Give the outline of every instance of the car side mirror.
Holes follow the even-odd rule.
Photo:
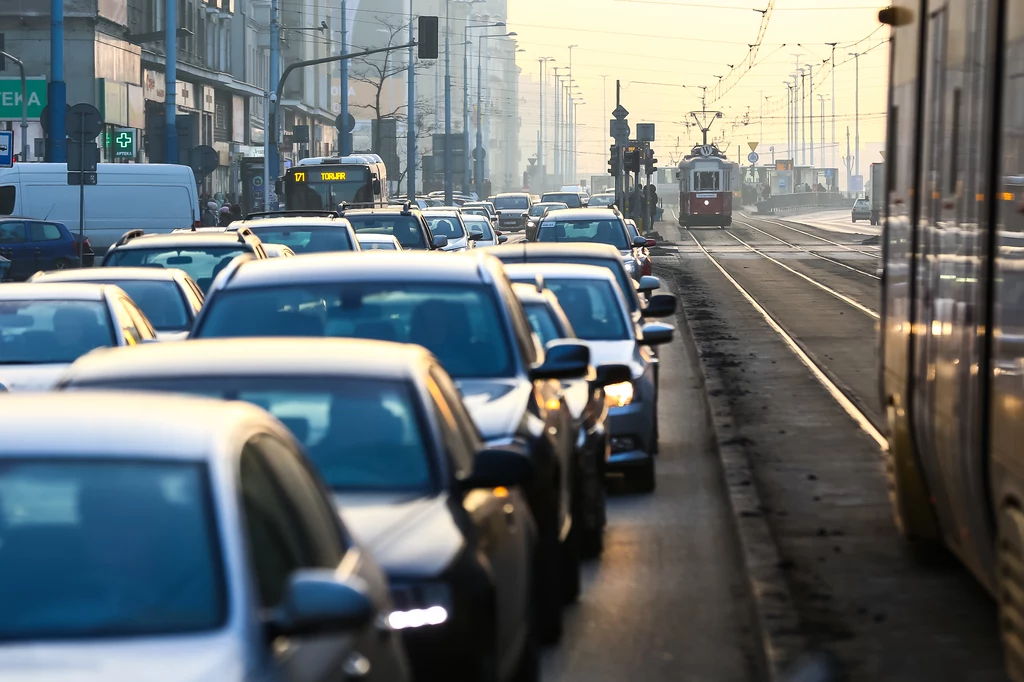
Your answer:
[[[632,239],[632,245],[635,247],[643,247],[647,246],[647,239],[642,236],[637,236]]]
[[[437,249],[441,249],[447,247],[449,242],[447,236],[443,235],[434,235],[433,238],[433,246]]]
[[[659,294],[651,297],[646,305],[641,312],[642,316],[646,318],[656,318],[669,317],[675,314],[677,310],[677,300],[675,296],[671,294]]]
[[[470,241],[480,241],[483,237],[482,233],[475,233],[471,232],[469,236]]]
[[[291,636],[345,632],[360,629],[370,624],[376,615],[373,603],[367,593],[367,588],[359,578],[339,579],[331,569],[301,569],[291,575],[281,605],[274,609],[269,619],[268,627],[272,636]]]
[[[501,244],[507,243],[509,239],[508,236],[503,235],[499,235],[498,238],[498,243]]]
[[[632,373],[629,367],[623,364],[607,364],[596,367],[596,379],[592,382],[595,386],[602,387],[609,386],[614,384],[632,381]]]
[[[554,340],[549,343],[545,350],[545,358],[542,364],[531,369],[530,378],[536,380],[561,379],[576,379],[584,377],[589,373],[590,365],[590,348],[586,344],[572,340]]]
[[[661,323],[650,323],[643,326],[641,334],[640,343],[650,346],[662,345],[671,342],[673,339],[675,330],[672,326]]]
[[[511,487],[524,485],[532,481],[534,474],[534,465],[532,460],[523,453],[510,450],[495,448],[488,448],[477,452],[474,458],[473,469],[471,474],[460,482],[461,488],[466,491],[480,488]]]
[[[650,247],[654,247],[658,244],[656,240],[651,238],[647,238],[646,241],[646,246],[650,248]]]
[[[639,283],[639,291],[644,292],[648,292],[659,289],[661,286],[660,278],[648,275],[646,276],[642,276]]]

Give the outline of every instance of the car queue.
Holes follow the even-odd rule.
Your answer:
[[[131,671],[155,662],[167,679],[243,679],[254,670],[277,666],[278,679],[476,680],[522,682],[541,679],[539,648],[559,642],[564,607],[580,597],[582,562],[601,555],[606,522],[605,476],[620,474],[636,493],[655,490],[658,443],[658,346],[672,341],[676,302],[640,262],[648,240],[633,234],[615,209],[555,208],[537,216],[536,243],[510,243],[484,211],[406,205],[253,215],[224,227],[151,235],[130,232],[112,246],[100,268],[36,273],[28,283],[0,285],[0,382],[7,390],[0,419],[7,445],[0,453],[0,576],[0,590],[15,600],[19,616],[5,625],[0,666],[34,647],[96,656]],[[71,680],[79,673],[57,657],[37,657],[33,673]],[[533,199],[498,195],[497,224],[513,209],[524,225]],[[78,438],[60,440],[37,416],[57,409]],[[131,429],[110,429],[112,414]]]

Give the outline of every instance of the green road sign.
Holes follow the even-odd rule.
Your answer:
[[[136,156],[136,146],[135,142],[136,136],[136,130],[131,128],[117,128],[112,136],[111,143],[114,158],[130,158],[134,159]]]
[[[22,115],[22,105],[21,82],[20,78],[1,77],[0,82],[0,120],[20,120]],[[39,120],[43,108],[47,102],[47,86],[45,78],[27,78],[26,85],[28,104],[27,108],[28,120]]]

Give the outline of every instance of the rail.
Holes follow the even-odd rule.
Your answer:
[[[756,213],[760,215],[776,215],[833,209],[850,209],[856,199],[845,193],[833,192],[806,192],[793,194],[775,195],[756,204]]]

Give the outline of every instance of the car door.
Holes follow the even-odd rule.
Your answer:
[[[9,278],[16,280],[22,280],[32,275],[38,268],[37,262],[32,256],[32,249],[28,239],[27,225],[24,221],[12,220],[0,221],[0,255],[10,260]]]
[[[250,568],[259,608],[263,610],[277,608],[285,594],[290,577],[295,571],[306,568],[325,568],[345,572],[358,557],[349,553],[340,521],[319,486],[293,446],[269,434],[260,434],[251,439],[243,450],[240,466],[240,486],[242,507],[248,536]],[[401,671],[388,670],[388,662],[377,655],[376,640],[391,640],[390,636],[382,638],[375,631],[371,638],[359,633],[322,634],[279,638],[273,642],[271,654],[281,680],[289,682],[324,682],[336,680],[378,679],[406,679]],[[365,653],[357,647],[370,639],[373,650]]]
[[[478,550],[485,554],[492,569],[497,605],[497,650],[500,662],[519,651],[528,633],[530,591],[530,571],[533,536],[532,522],[524,495],[517,489],[496,488],[472,490],[463,496],[462,502],[477,534]],[[472,467],[472,455],[482,447],[480,435],[453,382],[439,366],[433,366],[429,375],[428,390],[433,402],[444,444],[455,470]]]

